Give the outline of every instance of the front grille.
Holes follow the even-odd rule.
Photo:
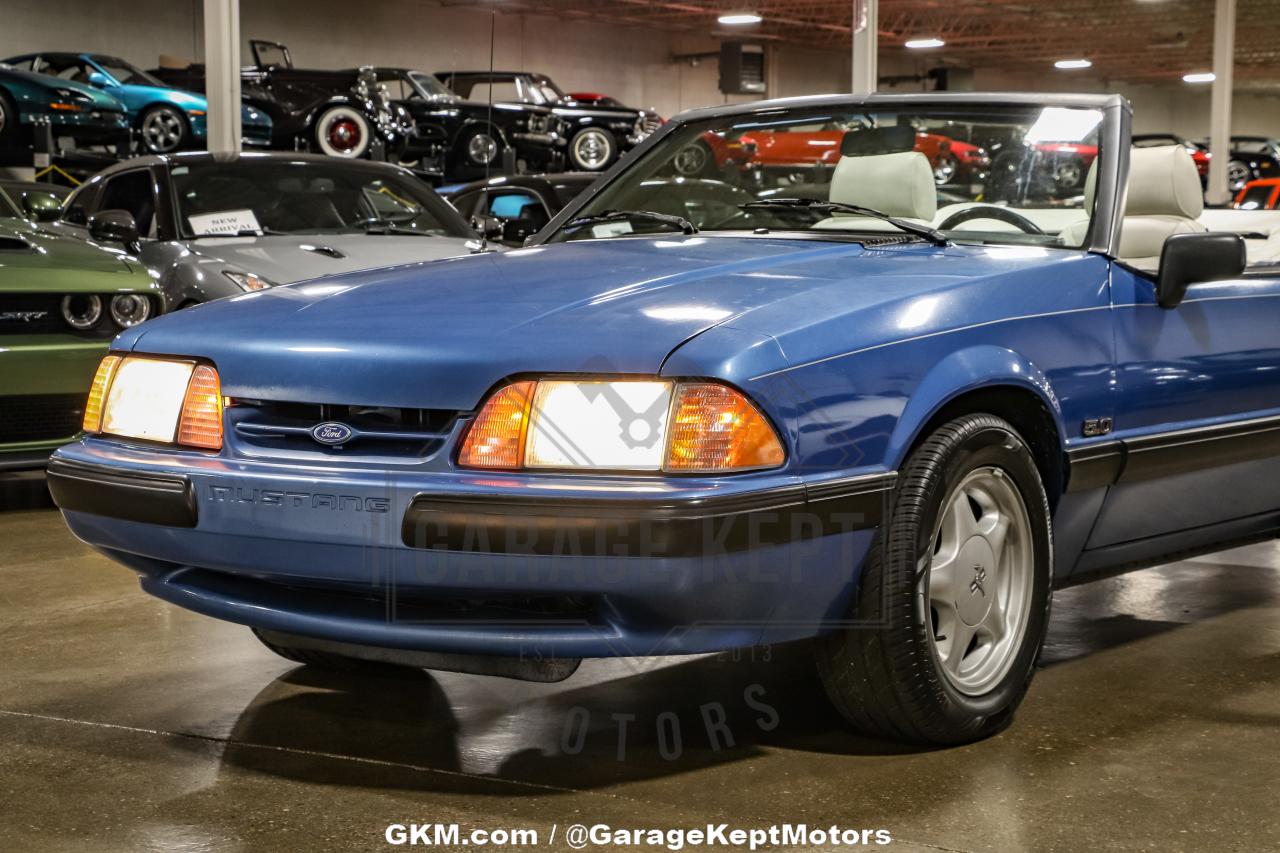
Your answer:
[[[639,122],[640,133],[646,136],[654,132],[662,125],[662,121],[660,117],[653,113],[646,112],[641,114]]]
[[[319,456],[356,461],[397,460],[407,462],[423,461],[435,455],[444,445],[462,413],[449,410],[237,400],[229,411],[238,444],[248,455],[269,455],[298,458]],[[312,437],[312,428],[325,423],[337,423],[351,429],[351,437],[339,446],[326,445]]]
[[[110,318],[110,294],[101,294],[102,303],[101,316],[94,327],[82,331],[72,328],[63,318],[61,306],[63,294],[12,294],[0,296],[0,335],[55,334],[69,334],[88,339],[109,340],[122,330]],[[151,313],[156,314],[154,300]]]
[[[0,443],[11,443],[50,440],[72,437],[80,431],[82,422],[86,394],[28,395],[0,397]]]

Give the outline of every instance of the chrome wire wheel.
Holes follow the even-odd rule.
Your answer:
[[[1014,482],[1000,468],[989,466],[975,469],[965,476],[944,501],[931,548],[921,557],[918,567],[921,598],[930,610],[925,624],[931,627],[931,640],[944,676],[957,691],[969,696],[981,696],[1003,681],[1022,646],[1030,611],[1035,572],[1031,522],[1022,496]]]
[[[1078,160],[1068,159],[1058,164],[1054,170],[1054,180],[1057,186],[1062,189],[1072,189],[1080,185],[1085,175],[1082,164]]]
[[[589,128],[578,133],[572,140],[570,153],[572,161],[577,168],[588,171],[597,171],[606,167],[613,158],[614,150],[614,139],[608,132],[595,128]]]
[[[158,154],[169,153],[176,150],[182,145],[186,132],[185,120],[173,109],[166,107],[160,107],[147,112],[142,119],[140,129],[144,146],[149,152]]]

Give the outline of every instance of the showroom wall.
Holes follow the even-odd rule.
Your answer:
[[[665,32],[530,15],[499,15],[496,36],[495,65],[544,71],[567,89],[603,91],[635,106],[652,107],[667,116],[688,108],[750,98],[719,94],[715,58],[672,63],[671,55],[716,51],[715,40]],[[242,3],[242,35],[287,41],[300,66],[345,67],[367,62],[418,67],[428,71],[488,65],[489,13],[472,5],[443,6],[426,0],[381,0],[354,5],[347,0],[257,0]],[[161,53],[192,59],[203,55],[202,0],[96,0],[91,5],[85,0],[4,0],[3,24],[0,28],[0,57],[42,48],[110,51],[145,67],[155,66]],[[1169,130],[1197,139],[1208,133],[1208,87],[1191,87],[1179,81],[1163,86],[1108,85],[1077,74],[1018,75],[991,69],[977,69],[976,89],[1120,91],[1135,104],[1135,127],[1139,132]],[[850,62],[846,51],[820,51],[785,45],[772,48],[768,79],[771,97],[847,90]],[[1233,132],[1280,135],[1280,96],[1238,93],[1234,100]],[[906,51],[885,49],[880,62],[882,76],[923,73],[933,60]],[[902,83],[894,91],[920,90],[924,83]],[[333,21],[349,22],[336,29]]]

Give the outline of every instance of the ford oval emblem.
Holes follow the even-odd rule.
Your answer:
[[[354,434],[354,430],[345,424],[334,422],[326,422],[317,425],[311,429],[311,436],[319,443],[332,446],[342,445],[351,440]]]

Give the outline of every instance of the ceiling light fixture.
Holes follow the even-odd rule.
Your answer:
[[[1199,84],[1200,83],[1211,83],[1216,79],[1216,75],[1212,72],[1202,72],[1200,73],[1191,73],[1183,75],[1183,81],[1187,83]]]
[[[912,49],[922,49],[935,48],[944,46],[945,42],[939,38],[933,37],[908,40],[905,43],[905,47]]]
[[[747,25],[760,23],[763,20],[761,15],[753,12],[732,12],[718,16],[718,23],[726,25]]]
[[[1065,70],[1090,68],[1092,64],[1091,60],[1080,58],[1082,59],[1069,59],[1059,60],[1054,63],[1055,68]]]

